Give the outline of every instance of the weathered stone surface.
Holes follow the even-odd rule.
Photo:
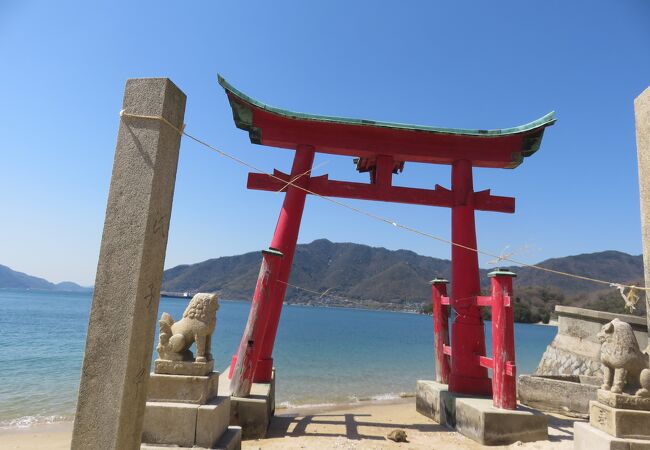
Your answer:
[[[589,413],[589,402],[596,399],[598,390],[601,380],[597,377],[569,375],[546,376],[522,375],[518,379],[518,385],[517,389],[519,400],[522,404],[545,411],[556,412],[576,417],[587,417]]]
[[[594,427],[587,423],[581,422],[574,422],[574,450],[650,450],[650,441],[644,440],[616,438]]]
[[[590,404],[590,425],[599,429],[615,437],[635,439],[650,439],[650,411],[643,411],[624,409],[617,409],[593,400]]]
[[[157,351],[161,360],[186,361],[194,359],[190,348],[195,342],[197,354],[195,360],[200,363],[212,360],[211,347],[211,340],[216,324],[216,313],[219,308],[217,294],[197,293],[192,299],[184,312],[182,319],[176,322],[169,313],[163,313],[159,322],[159,342],[157,346]]]
[[[210,450],[241,450],[241,428],[236,426],[229,426],[221,438]],[[200,447],[185,447],[149,444],[143,443],[140,450],[168,450],[172,449],[177,450],[198,450]]]
[[[144,419],[142,438],[142,442],[153,444],[163,444],[176,445],[184,447],[192,447],[195,442],[196,428],[199,405],[184,403],[154,402],[147,402]]]
[[[528,442],[548,439],[548,421],[546,416],[533,409],[520,406],[516,410],[494,409],[491,398],[458,398],[456,400],[456,430],[462,434],[484,445],[508,445],[518,441]]]
[[[156,359],[154,362],[154,373],[159,374],[181,375],[194,376],[206,376],[214,371],[214,360],[210,360],[205,362],[185,361],[175,361]]]
[[[230,419],[230,424],[242,427],[242,439],[261,439],[266,437],[268,427],[275,410],[275,370],[272,371],[272,379],[270,383],[253,383],[250,396],[245,398],[231,396]],[[230,392],[230,385],[228,377],[221,377],[219,389],[221,393]],[[223,372],[228,374],[229,368],[225,368]]]
[[[548,435],[546,416],[530,408],[520,406],[515,410],[506,410],[494,408],[491,398],[480,398],[461,395],[448,392],[447,386],[433,381],[423,380],[418,380],[416,391],[416,410],[426,416],[443,425],[453,428],[470,438],[484,445],[505,445],[518,441],[526,442],[546,439]]]
[[[157,120],[124,117],[120,122],[88,330],[71,447],[76,449],[131,450],[139,448],[145,407],[148,376],[156,324],[156,314],[158,307],[181,136],[169,125]],[[176,127],[182,128],[186,97],[168,78],[131,79],[126,82],[123,109],[128,113],[163,117]]]
[[[644,264],[644,275],[646,286],[650,286],[650,86],[634,100],[635,115],[636,135],[640,197],[640,206]],[[650,324],[650,297],[646,296],[647,315],[646,322]],[[642,344],[640,348],[646,348]]]
[[[616,408],[620,409],[643,410],[650,411],[650,398],[646,397],[640,397],[636,395],[623,394],[619,394],[599,389],[597,392],[597,400],[601,403]]]
[[[216,450],[241,450],[242,432],[241,427],[237,426],[229,426],[227,430],[219,441],[215,447]]]
[[[562,306],[558,305],[555,309],[558,316],[558,332],[552,343],[548,346],[535,373],[537,375],[577,375],[602,376],[601,363],[599,358],[600,344],[597,338],[597,334],[605,323],[617,318],[630,324],[633,330],[640,347],[644,348],[647,343],[647,325],[645,319],[634,316],[622,314],[616,314],[573,307]]]
[[[623,392],[627,384],[638,387],[641,372],[648,367],[648,357],[641,352],[631,326],[627,323],[616,318],[603,326],[597,336],[601,344],[600,357],[603,367],[603,382],[601,389],[619,393]],[[647,390],[650,386],[644,386]]]
[[[147,400],[161,402],[173,402],[203,404],[207,403],[212,398],[218,395],[219,372],[213,372],[205,376],[189,376],[158,374],[151,373],[149,381]]]
[[[416,387],[416,411],[428,417],[442,425],[444,425],[455,428],[455,406],[456,398],[463,396],[458,394],[453,394],[448,391],[448,386],[434,381],[424,380],[418,380]]]
[[[216,444],[228,427],[230,419],[230,396],[225,395],[213,398],[208,404],[199,406],[197,417],[195,444],[200,447],[206,447],[210,448]]]

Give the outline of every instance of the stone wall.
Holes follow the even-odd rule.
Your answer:
[[[647,344],[647,325],[644,317],[610,313],[580,308],[557,305],[555,310],[558,315],[558,333],[552,342],[547,348],[536,371],[537,375],[583,375],[598,376],[602,374],[600,366],[599,355],[600,344],[596,336],[602,326],[615,318],[630,323],[635,333],[641,349],[645,348]]]

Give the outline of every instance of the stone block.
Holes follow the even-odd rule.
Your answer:
[[[197,417],[195,444],[200,447],[212,448],[227,429],[230,421],[230,396],[220,396],[212,399],[208,404],[199,406]]]
[[[455,409],[456,398],[460,395],[448,392],[448,386],[434,381],[422,380],[418,380],[416,387],[416,411],[443,425],[454,428],[456,424],[455,419],[456,414]]]
[[[634,395],[624,394],[619,394],[599,389],[597,392],[597,400],[601,403],[610,406],[614,408],[650,411],[650,398],[646,397],[641,397]]]
[[[253,383],[250,396],[245,398],[231,396],[230,417],[230,424],[242,427],[242,439],[261,439],[266,437],[267,430],[275,410],[275,369],[272,373],[272,379],[270,383]],[[221,377],[219,391],[223,393],[230,392],[229,384],[230,380],[226,376]],[[226,368],[223,373],[228,373],[230,368]]]
[[[456,430],[462,434],[484,445],[508,445],[518,441],[528,442],[548,439],[548,421],[546,416],[537,411],[530,408],[520,406],[515,410],[498,409],[494,407],[490,398],[458,397],[455,402],[455,410]]]
[[[527,375],[521,375],[518,379],[517,389],[519,400],[522,404],[545,411],[558,412],[567,415],[581,417],[587,417],[589,413],[589,402],[596,399],[599,385],[599,379],[595,377],[568,375],[547,376]]]
[[[229,426],[216,444],[209,449],[212,450],[241,450],[242,431],[240,427],[234,426]],[[200,450],[202,447],[182,447],[175,445],[163,445],[142,443],[140,449],[143,450]]]
[[[242,432],[242,428],[238,426],[229,426],[226,431],[218,442],[214,448],[217,450],[241,450]]]
[[[250,397],[246,398],[236,397],[231,397],[230,419],[230,423],[238,425],[242,428],[242,439],[265,439],[270,420],[268,401],[264,399]]]
[[[142,442],[153,444],[166,444],[190,447],[194,445],[195,441],[197,417],[199,406],[195,404],[183,403],[161,402],[147,402],[145,411],[142,436]]]
[[[218,395],[219,372],[212,372],[207,376],[189,376],[158,374],[152,373],[149,380],[147,400],[161,402],[171,402],[204,404]]]
[[[182,361],[176,361],[157,359],[154,362],[154,373],[161,374],[195,376],[206,376],[213,372],[214,368],[214,360],[210,360],[206,362]]]
[[[614,408],[593,400],[590,404],[590,425],[607,433],[614,437],[636,439],[650,439],[650,411],[644,411]]]
[[[603,431],[596,428],[587,423],[581,422],[574,422],[574,450],[650,450],[650,441],[645,440],[617,438],[608,434]]]

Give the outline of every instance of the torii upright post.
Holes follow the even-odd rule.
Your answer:
[[[487,373],[487,369],[477,364],[477,357],[485,354],[485,344],[484,327],[480,308],[475,300],[480,294],[480,283],[477,251],[470,250],[477,248],[474,211],[474,195],[472,169],[471,161],[466,160],[456,160],[452,166],[452,192],[453,196],[452,217],[452,242],[457,245],[452,245],[452,286],[451,307],[456,311],[457,315],[452,325],[452,346],[451,369],[449,388],[452,392],[489,395],[491,391],[491,383]]]
[[[296,246],[307,193],[302,188],[308,187],[309,173],[312,167],[314,158],[314,147],[301,145],[296,150],[291,172],[291,179],[294,184],[287,187],[285,197],[271,245],[271,247],[280,251],[285,255],[282,261],[276,283],[271,298],[267,325],[262,345],[261,353],[257,364],[253,382],[267,382],[271,380],[273,365],[272,354],[283,303]]]
[[[284,256],[279,265],[276,277],[272,277],[265,288],[270,292],[266,300],[269,304],[263,309],[264,317],[256,317],[250,316],[247,325],[247,330],[253,321],[261,323],[265,328],[263,335],[259,357],[255,364],[252,382],[269,382],[272,376],[273,364],[272,354],[288,280],[290,275],[293,257],[295,252],[303,212],[307,194],[305,190],[309,179],[309,173],[312,167],[315,153],[313,147],[306,145],[299,145],[296,149],[291,172],[291,182],[285,186],[286,193],[270,248],[281,252]],[[230,376],[232,379],[234,369],[237,365],[237,359],[242,355],[240,350],[232,359]],[[259,291],[264,284],[257,282],[254,298],[261,297]],[[244,381],[233,380],[233,384],[240,383]],[[246,384],[250,391],[250,383]]]

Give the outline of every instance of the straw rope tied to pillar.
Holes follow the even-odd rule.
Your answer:
[[[571,273],[526,263],[512,258],[510,253],[500,255],[454,242],[448,239],[425,232],[353,206],[327,196],[321,195],[297,184],[297,180],[305,176],[315,169],[310,169],[304,173],[290,179],[288,181],[272,173],[268,173],[261,169],[196,137],[185,131],[185,124],[180,128],[176,127],[163,117],[134,114],[121,110],[119,114],[121,118],[130,118],[154,120],[161,121],[173,129],[178,133],[215,152],[241,165],[282,182],[285,186],[281,189],[283,190],[290,185],[300,190],[351,211],[390,225],[396,228],[434,240],[490,257],[499,262],[504,261],[516,265],[557,275],[605,285],[617,289],[620,293],[626,308],[630,311],[634,311],[639,300],[639,291],[649,292],[650,287],[637,286],[624,284]],[[314,291],[287,283],[288,286],[323,296],[325,293]],[[328,296],[344,298],[344,297],[328,294]]]
[[[636,292],[640,289],[635,286],[628,287],[620,284],[612,283],[610,286],[617,289],[620,293],[625,305],[625,308],[630,312],[636,311],[636,306],[639,300],[639,296]],[[626,288],[629,289],[627,293],[625,293]]]

